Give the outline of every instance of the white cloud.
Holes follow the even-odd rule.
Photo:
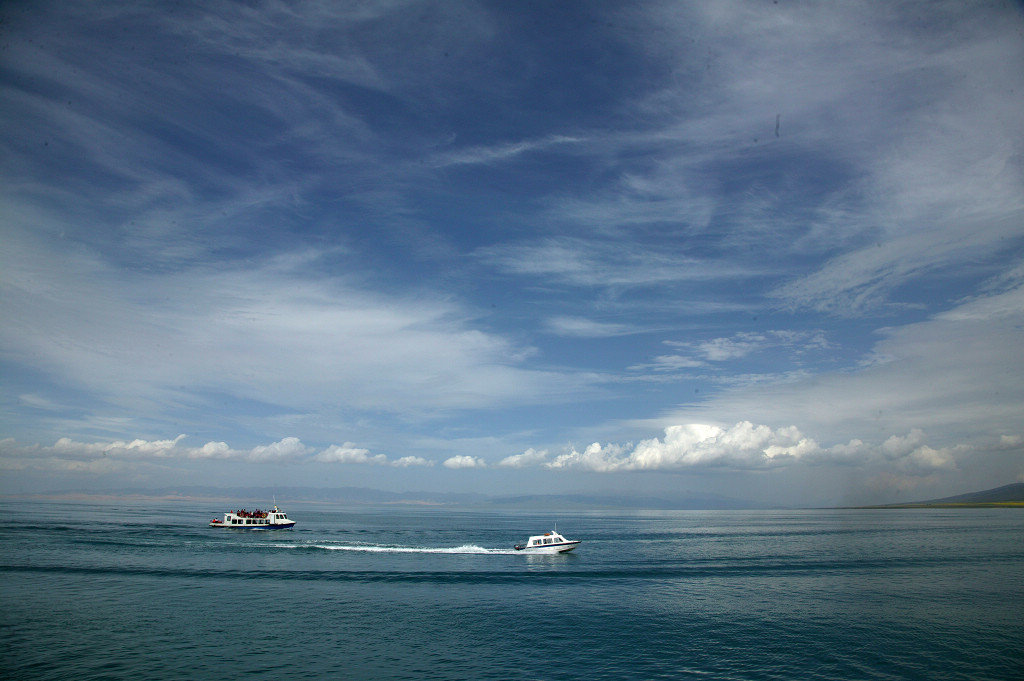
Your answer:
[[[115,441],[107,443],[84,443],[76,442],[68,438],[60,438],[49,451],[53,454],[60,457],[79,458],[91,458],[98,455],[132,459],[163,458],[172,456],[179,442],[186,436],[180,435],[172,440],[149,441],[138,439],[129,442],[121,441]]]
[[[1007,435],[1005,434],[1000,436],[999,448],[1004,449],[1016,449],[1024,446],[1024,436],[1018,435]]]
[[[530,448],[521,454],[511,455],[503,459],[497,464],[499,467],[518,468],[525,468],[539,465],[547,461],[549,455],[547,450],[537,450]]]
[[[817,446],[792,427],[773,430],[764,425],[756,426],[749,422],[741,422],[728,429],[706,424],[677,425],[665,428],[665,438],[644,440],[634,446],[592,444],[581,453],[575,450],[557,457],[549,464],[549,468],[580,468],[605,472],[624,470],[675,470],[697,467],[724,467],[742,469],[758,469],[817,452]]]
[[[559,336],[585,338],[599,338],[619,336],[637,332],[636,330],[626,325],[610,323],[603,323],[580,317],[557,316],[546,320],[545,326],[552,333]]]
[[[631,366],[630,369],[635,371],[649,369],[661,372],[669,372],[676,371],[684,369],[704,367],[708,364],[701,360],[684,355],[673,354],[671,355],[660,355],[654,358],[652,363],[635,365]]]
[[[84,250],[63,250],[24,231],[10,230],[0,269],[0,281],[5,287],[4,309],[12,323],[0,327],[0,350],[93,395],[94,401],[118,403],[124,413],[170,403],[205,407],[203,393],[216,393],[299,411],[341,404],[353,409],[400,412],[409,417],[459,408],[550,401],[582,389],[589,377],[522,367],[534,349],[473,328],[470,317],[448,299],[419,295],[392,297],[370,292],[340,278],[312,280],[306,274],[320,256],[309,253],[293,253],[240,267],[199,268],[184,272],[118,273]],[[28,265],[32,262],[50,262],[46,269]]]
[[[470,165],[494,163],[508,160],[527,153],[543,151],[551,147],[582,142],[578,138],[560,135],[551,135],[541,139],[494,145],[485,147],[475,147],[442,153],[436,156],[431,164],[437,167],[443,167],[455,165]]]
[[[449,458],[443,462],[444,466],[451,469],[459,469],[482,468],[486,467],[486,463],[482,458],[466,455],[458,455]]]
[[[366,463],[385,464],[387,461],[387,457],[383,455],[370,455],[369,450],[361,448],[357,448],[353,443],[346,443],[343,445],[332,445],[315,456],[313,460],[323,463],[349,463],[362,464]]]
[[[433,462],[422,457],[414,456],[406,456],[395,460],[390,463],[391,466],[401,468],[405,468],[413,466],[434,466]]]
[[[657,355],[651,363],[632,366],[633,370],[653,369],[660,372],[711,366],[711,363],[723,363],[775,348],[784,348],[796,359],[808,353],[828,349],[832,345],[822,330],[806,331],[771,330],[762,332],[740,332],[729,337],[721,337],[700,341],[663,341],[666,346],[683,350],[686,354]]]
[[[23,394],[18,396],[18,400],[23,404],[37,409],[51,411],[61,410],[62,406],[47,398],[31,394]]]
[[[253,447],[248,458],[253,461],[270,462],[294,460],[302,458],[309,454],[310,449],[301,443],[300,439],[293,437],[288,437],[270,445]]]
[[[543,466],[553,469],[576,469],[607,473],[625,471],[676,471],[706,469],[724,469],[736,471],[752,471],[799,466],[810,467],[830,464],[880,470],[887,469],[902,475],[919,476],[958,469],[955,455],[970,452],[966,446],[938,449],[925,445],[925,434],[918,429],[903,436],[892,436],[880,445],[870,446],[859,440],[824,448],[794,426],[773,429],[768,426],[742,421],[729,428],[706,424],[675,425],[666,428],[664,437],[644,440],[636,444],[592,444],[580,452],[574,449],[547,462],[545,457],[523,455],[517,463]]]
[[[150,441],[138,439],[132,441],[82,442],[62,437],[52,446],[22,445],[12,438],[0,440],[0,459],[6,467],[19,469],[49,467],[72,469],[85,462],[108,461],[156,461],[171,462],[177,460],[231,460],[254,464],[273,463],[327,463],[388,465],[401,467],[433,465],[428,460],[410,455],[391,462],[384,454],[372,455],[369,450],[357,447],[352,443],[330,446],[313,456],[314,449],[303,444],[297,437],[287,437],[268,445],[259,445],[247,450],[232,449],[226,442],[211,441],[197,447],[182,446],[181,441],[187,436],[179,435],[175,439]]]
[[[728,373],[730,364],[752,365],[768,349],[797,355],[827,346],[780,332],[730,333],[769,303],[790,310],[853,316],[921,304],[921,316],[968,292],[958,285],[1003,266],[1024,233],[1020,117],[1024,78],[1019,11],[1010,5],[944,3],[914,17],[927,3],[772,4],[726,1],[600,7],[645,35],[642,51],[622,54],[629,93],[577,116],[519,116],[524,132],[499,140],[409,122],[449,120],[455,98],[493,106],[533,79],[493,77],[502,39],[522,37],[484,7],[425,9],[420,21],[402,21],[404,4],[310,5],[303,14],[263,4],[222,16],[172,16],[72,2],[55,26],[30,13],[11,35],[5,61],[20,77],[3,86],[3,120],[24,139],[8,139],[0,264],[0,360],[33,377],[8,388],[9,428],[69,437],[35,449],[0,443],[1,465],[51,465],[99,472],[132,461],[329,462],[393,466],[432,465],[417,455],[393,460],[347,442],[315,453],[296,437],[239,451],[220,440],[191,448],[176,440],[131,440],[135,433],[173,433],[199,416],[222,429],[214,438],[238,442],[240,423],[276,433],[243,437],[260,442],[342,421],[368,425],[348,437],[401,451],[408,423],[467,436],[461,449],[434,446],[456,464],[483,465],[473,452],[523,450],[475,446],[484,424],[523,431],[521,406],[577,404],[619,367],[608,364],[589,376],[569,367],[609,358],[626,342],[571,356],[565,342],[534,348],[527,334],[538,327],[566,339],[609,339],[645,328],[717,330],[674,344],[645,366],[663,386],[688,369],[703,368],[720,389],[704,402],[669,407],[632,434],[666,433],[636,445],[595,445],[562,458],[534,449],[501,461],[505,467],[551,464],[606,470],[754,469],[808,464],[888,466],[893,477],[953,470],[991,441],[1013,452],[1022,420],[1022,265],[981,294],[914,325],[892,316],[864,365],[852,358],[834,373]],[[482,230],[470,240],[434,209],[436,196],[459,198],[498,186],[516,209],[463,215]],[[522,304],[511,314],[481,323],[473,292],[506,285]],[[388,96],[399,131],[354,97],[336,97],[339,83]],[[145,37],[131,62],[111,62],[123,25]],[[836,332],[848,357],[867,329],[850,326]],[[542,158],[555,160],[519,183],[513,167]],[[550,54],[523,40],[525,63],[550,65]],[[469,272],[452,263],[480,244],[472,259],[493,269]],[[366,272],[373,255],[410,270]],[[407,245],[415,229],[436,251]],[[105,442],[82,443],[83,433],[110,433]],[[289,418],[307,429],[270,427]],[[481,274],[480,286],[453,286]]]
[[[581,287],[649,287],[684,282],[749,279],[760,274],[756,267],[725,261],[709,261],[618,240],[597,240],[562,237],[516,244],[505,244],[479,249],[475,254],[484,262],[508,273],[527,276],[548,277],[560,282]]]
[[[1003,435],[1017,435],[1024,420],[1024,366],[1020,352],[1024,319],[1024,286],[966,302],[923,321],[879,330],[879,338],[868,354],[874,361],[832,372],[805,373],[737,384],[700,402],[666,411],[660,418],[636,422],[637,427],[665,427],[683,422],[702,422],[711,418],[759,423],[798,423],[801,430],[817,441],[846,442],[882,440],[899,433],[927,432],[936,449],[978,443],[980,452]]]
[[[736,338],[718,338],[697,344],[696,348],[708,361],[719,362],[742,357],[749,354],[764,344],[765,338],[762,334],[752,334],[748,333]]]

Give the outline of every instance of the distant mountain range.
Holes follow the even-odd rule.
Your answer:
[[[475,493],[392,492],[358,487],[321,488],[309,487],[240,487],[230,488],[189,486],[183,487],[118,489],[101,491],[78,490],[19,496],[79,498],[128,497],[192,500],[217,503],[234,502],[269,505],[274,499],[283,504],[303,502],[362,505],[450,506],[485,508],[538,509],[746,510],[766,509],[779,507],[715,494],[690,492],[649,494],[612,492],[545,495],[521,495],[491,496]],[[933,500],[882,505],[869,508],[899,508],[1024,505],[1024,483],[1015,483],[997,488]]]
[[[1024,506],[1024,483],[1014,483],[996,488],[932,500],[894,504],[887,504],[873,508],[905,508],[938,507],[989,506]]]
[[[493,508],[551,509],[556,508],[589,509],[718,510],[772,508],[768,505],[707,493],[683,492],[676,494],[613,493],[491,496],[475,493],[393,492],[357,487],[320,488],[310,487],[241,487],[229,488],[190,486],[158,488],[126,488],[117,490],[56,492],[27,496],[48,497],[129,497],[175,499],[218,502],[236,502],[268,504],[275,499],[283,505],[295,502],[304,502],[367,505],[454,506]]]
[[[1015,503],[1024,503],[1024,483],[1015,483],[996,488],[917,503],[930,505],[951,504],[992,504]]]

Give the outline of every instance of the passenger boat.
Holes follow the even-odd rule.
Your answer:
[[[288,518],[286,514],[275,504],[272,510],[268,511],[257,510],[253,511],[241,510],[226,512],[223,520],[215,518],[209,522],[209,527],[220,527],[238,529],[281,529],[290,528],[295,525],[295,521]]]
[[[517,551],[523,551],[527,553],[543,553],[547,554],[560,553],[564,553],[574,550],[581,542],[581,540],[568,540],[558,533],[557,530],[540,535],[531,536],[527,542],[522,545],[516,544],[513,548]]]

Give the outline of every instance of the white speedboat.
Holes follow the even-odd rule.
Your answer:
[[[581,542],[581,540],[567,540],[555,530],[554,531],[539,535],[531,536],[525,544],[513,546],[515,550],[530,553],[563,553],[571,551],[577,547]]]
[[[220,527],[236,529],[281,529],[290,528],[295,525],[295,521],[288,518],[286,514],[278,508],[275,503],[272,510],[268,511],[257,510],[253,511],[241,510],[226,512],[223,520],[215,518],[209,522],[209,527]]]

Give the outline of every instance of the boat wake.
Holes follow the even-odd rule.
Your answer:
[[[319,542],[296,544],[273,544],[274,548],[305,549],[370,553],[399,553],[422,554],[449,554],[496,555],[515,555],[516,551],[509,549],[501,549],[487,548],[470,544],[454,547],[417,547],[369,544],[334,544]]]

